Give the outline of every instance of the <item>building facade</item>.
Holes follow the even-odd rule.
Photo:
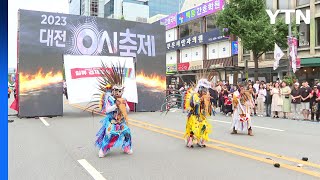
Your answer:
[[[145,21],[150,17],[160,14],[168,15],[175,12],[179,12],[185,0],[69,0],[69,12],[70,14],[90,16],[95,16],[113,18],[117,19],[126,18],[123,16],[128,16],[126,20],[130,20],[134,19],[133,17],[147,18]]]
[[[69,0],[69,14],[80,15],[81,13],[81,1],[77,0]]]
[[[297,27],[299,33],[298,46],[298,58],[300,58],[300,67],[295,74],[299,81],[307,80],[312,83],[316,79],[320,79],[320,0],[290,0],[286,1],[282,0],[266,0],[267,7],[274,10],[279,9],[298,9],[304,12],[309,9],[311,14],[311,20],[310,25],[306,24],[303,22],[299,25]],[[289,64],[287,51],[283,50],[286,55],[280,61],[280,65],[278,69],[274,70],[273,69],[274,56],[272,52],[264,54],[260,59],[259,64],[259,77],[261,80],[272,81],[276,80],[277,77],[281,78],[288,74],[289,68],[288,70]],[[254,72],[254,68],[253,57],[252,53],[243,49],[241,45],[241,39],[239,42],[239,66],[245,66],[246,62],[248,63],[249,73],[249,77],[253,77]]]
[[[149,19],[149,7],[147,1],[124,0],[123,0],[107,0],[104,6],[104,17],[109,18],[120,19],[124,18],[123,19],[131,21],[145,22],[146,24],[148,17]]]
[[[158,14],[163,14],[168,15],[177,12],[179,12],[182,7],[183,3],[184,5],[185,0],[149,0],[148,3],[150,10],[149,17],[150,17],[154,16]]]
[[[93,16],[104,17],[104,8],[105,0],[69,0],[69,14],[79,15],[88,16]]]
[[[166,26],[166,39],[167,51],[166,58],[167,84],[172,84],[176,85],[185,82],[194,82],[203,75],[203,69],[206,69],[206,75],[210,74],[214,76],[212,81],[216,82],[220,80],[225,81],[231,81],[232,84],[235,79],[237,82],[240,73],[245,68],[238,67],[237,60],[237,45],[235,37],[229,37],[224,33],[220,31],[215,22],[216,12],[222,10],[225,2],[221,0],[211,0],[207,2],[180,13],[172,14],[160,21]]]

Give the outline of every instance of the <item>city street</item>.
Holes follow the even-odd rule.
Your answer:
[[[13,116],[8,118],[15,121],[8,124],[9,128],[9,180],[70,180],[75,179],[80,180],[101,179],[116,180],[135,179],[139,180],[162,179],[168,180],[187,179],[241,179],[251,180],[260,179],[288,179],[292,180],[305,179],[320,179],[320,154],[319,150],[320,144],[320,123],[258,117],[254,117],[253,137],[244,134],[231,135],[231,117],[226,117],[219,114],[210,118],[213,130],[206,148],[196,148],[190,149],[186,148],[183,138],[186,116],[179,111],[170,112],[166,115],[159,112],[133,113],[129,114],[131,128],[133,139],[133,155],[123,154],[120,149],[114,149],[104,158],[98,158],[98,150],[94,147],[95,135],[100,127],[99,121],[104,117],[84,111],[85,104],[77,105],[69,105],[65,100],[63,117],[31,119],[20,119]],[[280,163],[280,168],[273,167],[275,163]],[[301,161],[302,157],[307,157],[309,161]],[[9,114],[15,113],[9,109]]]

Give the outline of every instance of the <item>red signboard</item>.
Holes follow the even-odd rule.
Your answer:
[[[178,66],[178,71],[183,71],[194,70],[198,70],[203,68],[203,61],[190,61],[192,62],[179,63]]]
[[[188,62],[184,63],[179,63],[178,66],[178,71],[185,71],[189,70],[190,63]]]

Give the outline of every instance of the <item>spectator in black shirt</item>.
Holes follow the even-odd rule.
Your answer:
[[[227,90],[230,91],[231,89],[231,87],[229,81],[228,82],[227,80],[225,85]]]
[[[308,82],[306,81],[304,81],[302,85],[303,85],[300,89],[301,100],[301,104],[303,112],[304,120],[308,120],[309,116],[310,105],[310,101],[312,94],[311,96],[312,89],[308,86]]]
[[[271,110],[272,98],[270,84],[266,84],[266,98],[265,96],[266,100],[265,98],[266,115],[267,117],[271,117]]]
[[[212,83],[211,86],[210,90],[209,88],[210,98],[212,109],[213,113],[212,111],[212,115],[215,115],[215,110],[217,106],[218,97],[218,93],[215,87],[214,83]]]
[[[311,92],[312,96],[310,100],[311,114],[311,121],[315,121],[314,120],[316,114],[316,118],[319,122],[319,116],[318,105],[317,101],[318,97],[318,90],[316,84],[313,88],[312,93]]]
[[[299,119],[300,110],[301,98],[299,86],[299,83],[296,82],[294,85],[294,87],[292,91],[291,92],[292,102],[291,100],[292,107],[291,105],[292,109],[293,117],[292,116],[293,120]]]

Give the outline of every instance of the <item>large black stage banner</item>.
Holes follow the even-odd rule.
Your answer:
[[[134,57],[136,61],[136,77],[138,88],[138,94],[139,102],[136,107],[136,111],[159,111],[165,95],[165,55],[166,51],[165,46],[165,27],[160,25],[142,23],[120,20],[92,17],[63,14],[24,10],[19,10],[18,47],[19,93],[19,117],[25,117],[48,116],[58,116],[63,114],[63,99],[62,95],[63,67],[63,54],[80,55],[113,56],[125,56]]]

